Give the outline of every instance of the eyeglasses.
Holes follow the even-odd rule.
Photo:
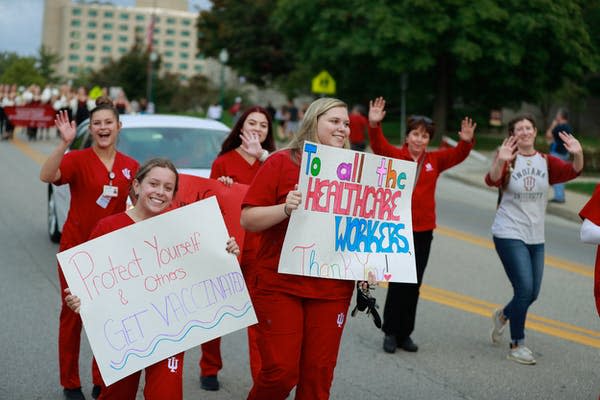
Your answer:
[[[417,123],[422,122],[429,125],[432,125],[433,123],[432,119],[431,119],[428,117],[420,115],[412,115],[408,117],[409,124],[410,123]]]

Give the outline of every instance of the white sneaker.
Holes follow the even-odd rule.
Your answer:
[[[515,361],[522,364],[528,365],[532,365],[536,364],[536,361],[531,350],[524,346],[518,346],[514,348],[511,348],[507,356],[507,359]]]
[[[506,321],[502,321],[501,317],[502,313],[502,309],[496,309],[492,314],[491,319],[492,317],[492,328],[490,332],[490,337],[492,344],[496,344],[500,343],[506,326]]]

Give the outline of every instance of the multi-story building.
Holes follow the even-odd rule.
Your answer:
[[[62,57],[56,72],[65,77],[74,77],[81,70],[87,71],[97,69],[128,52],[137,40],[141,40],[146,46],[152,39],[152,50],[162,58],[161,72],[168,72],[181,74],[183,80],[193,75],[205,72],[206,63],[201,57],[197,57],[196,42],[197,35],[196,22],[197,14],[188,11],[188,0],[136,0],[136,7],[125,7],[99,1],[45,0],[42,43],[46,48]]]

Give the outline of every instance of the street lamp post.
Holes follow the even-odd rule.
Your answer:
[[[225,65],[228,61],[229,55],[227,49],[223,48],[220,52],[218,57],[221,64],[220,77],[220,104],[223,110],[225,109],[224,100],[225,94],[224,96],[225,82]]]

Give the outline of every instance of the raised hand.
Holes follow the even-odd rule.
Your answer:
[[[369,124],[374,127],[383,120],[386,114],[385,107],[385,99],[382,97],[377,97],[376,99],[369,102],[369,112],[368,114]]]
[[[55,124],[61,135],[61,139],[67,144],[70,144],[74,139],[76,135],[76,125],[75,121],[69,121],[68,112],[64,110],[58,112],[55,120]]]
[[[258,159],[262,156],[263,150],[260,142],[260,138],[258,134],[242,131],[240,137],[242,142],[241,146],[242,150]]]
[[[459,133],[459,135],[460,139],[467,142],[471,142],[473,139],[475,130],[477,126],[477,125],[471,118],[467,117],[466,117],[462,120],[461,125],[461,129]]]
[[[516,156],[517,152],[517,138],[514,136],[510,136],[504,140],[498,151],[498,157],[497,155],[498,160],[505,162],[509,162],[513,160]]]
[[[284,210],[288,216],[294,210],[298,209],[302,201],[302,193],[298,189],[298,185],[295,185],[295,189],[288,192],[285,203]]]
[[[582,147],[580,143],[573,135],[568,133],[564,131],[560,131],[562,132],[559,132],[559,137],[563,140],[565,148],[566,148],[569,153],[574,154],[582,154],[583,152]]]
[[[81,305],[81,302],[79,297],[75,295],[71,294],[70,288],[66,288],[64,291],[65,295],[66,293],[65,300],[66,304],[70,309],[76,313],[79,313]]]

